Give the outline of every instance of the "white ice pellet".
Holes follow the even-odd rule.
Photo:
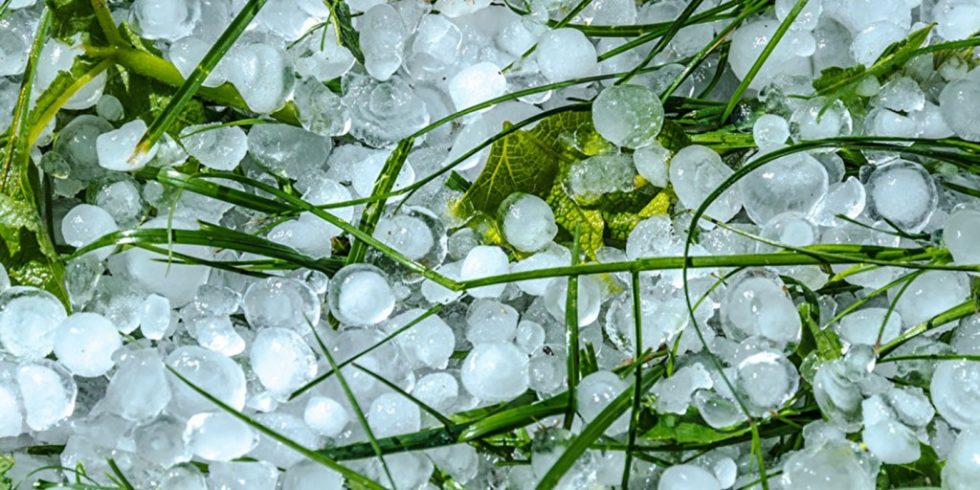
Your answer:
[[[570,28],[562,28],[550,31],[544,34],[539,41],[535,53],[535,59],[542,74],[551,82],[556,82],[595,75],[598,71],[597,55],[595,48],[586,36],[578,30]]]
[[[461,370],[462,382],[467,391],[481,401],[490,403],[509,400],[523,393],[528,387],[528,356],[510,342],[493,342],[475,345],[463,362]]]
[[[135,153],[138,144],[147,132],[146,123],[139,118],[122,125],[117,129],[99,135],[96,141],[96,149],[99,165],[107,170],[122,171],[134,171],[143,167],[155,156],[158,147],[155,145],[145,152]]]
[[[553,210],[545,201],[535,195],[516,193],[508,197],[500,206],[504,236],[512,246],[523,252],[535,252],[541,249],[553,240],[558,231]]]
[[[663,123],[664,113],[659,97],[646,87],[635,85],[615,85],[606,88],[597,96],[592,107],[592,119],[597,132],[615,145],[630,148],[639,148],[651,145],[655,142]]]

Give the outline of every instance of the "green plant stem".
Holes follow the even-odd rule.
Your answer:
[[[576,410],[576,391],[580,370],[580,351],[578,305],[578,275],[572,275],[567,278],[565,309],[566,342],[567,358],[567,384],[569,391],[568,404],[563,423],[566,430],[571,430]],[[580,226],[576,226],[571,256],[571,266],[575,267],[579,263],[581,242]]]
[[[90,0],[91,5],[97,21],[106,38],[110,45],[118,46],[122,46],[126,45],[113,18],[109,8],[105,0]]]

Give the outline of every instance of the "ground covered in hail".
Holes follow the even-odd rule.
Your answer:
[[[980,83],[980,0],[3,0],[0,11],[0,488],[219,490],[422,489],[973,489],[980,480]]]

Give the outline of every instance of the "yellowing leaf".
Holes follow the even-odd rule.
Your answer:
[[[577,226],[579,226],[580,240],[580,248],[589,258],[594,259],[596,251],[604,245],[603,236],[605,225],[601,211],[581,208],[569,197],[565,193],[561,185],[556,183],[545,201],[551,206],[555,216],[557,224],[571,234],[575,232]]]

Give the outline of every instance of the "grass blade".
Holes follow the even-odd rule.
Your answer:
[[[194,391],[227,413],[250,426],[259,432],[284,445],[296,451],[307,458],[341,474],[351,482],[356,483],[372,490],[384,490],[384,487],[364,476],[340,464],[323,454],[309,449],[286,437],[226,404],[192,382],[167,364],[168,371]]]
[[[150,150],[180,115],[184,107],[191,99],[206,79],[265,4],[266,0],[248,0],[242,9],[179,88],[161,114],[152,122],[143,138],[136,147],[130,161],[136,161],[141,156]]]
[[[632,448],[635,443],[640,407],[640,402],[643,392],[643,382],[642,363],[637,362],[635,369],[635,377],[633,399],[627,442],[626,455],[621,483],[622,490],[628,490],[633,456]],[[638,360],[643,357],[642,325],[642,314],[639,277],[639,273],[633,272],[631,276],[632,305],[634,318],[634,333],[635,337],[634,354]]]
[[[580,357],[579,345],[578,294],[578,275],[570,275],[567,281],[566,292],[565,315],[567,362],[567,380],[568,390],[571,395],[568,398],[568,405],[565,415],[563,425],[566,429],[571,429],[575,417],[576,407],[574,395],[578,381]],[[577,226],[571,253],[571,266],[575,267],[580,259],[580,226]]]

